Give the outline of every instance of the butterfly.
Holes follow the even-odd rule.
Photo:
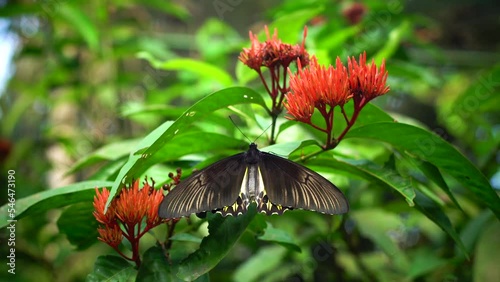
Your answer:
[[[195,213],[201,213],[210,211],[226,215],[239,215],[245,213],[252,202],[256,203],[258,211],[267,215],[281,214],[287,210],[296,209],[305,209],[327,214],[339,214],[346,213],[349,209],[348,201],[340,190],[333,184],[317,173],[305,167],[284,158],[258,150],[256,143],[250,143],[248,151],[225,158],[193,174],[181,182],[165,196],[159,208],[159,217],[164,218],[178,218]]]

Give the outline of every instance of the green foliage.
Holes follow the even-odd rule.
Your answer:
[[[407,13],[401,1],[364,1],[367,12],[359,23],[350,25],[342,13],[350,3],[319,0],[306,2],[289,0],[276,5],[247,1],[207,1],[204,8],[220,17],[203,19],[178,1],[36,1],[31,4],[12,1],[0,7],[0,16],[9,20],[9,29],[20,38],[14,63],[16,71],[0,99],[1,132],[10,149],[9,158],[2,158],[2,177],[11,169],[16,170],[16,206],[1,197],[0,226],[7,236],[11,208],[15,208],[17,264],[20,282],[36,275],[43,281],[57,280],[120,281],[281,281],[294,278],[310,281],[413,281],[436,281],[453,280],[498,281],[500,199],[498,195],[499,99],[500,66],[494,59],[461,67],[442,46],[425,41],[417,31],[431,31],[436,23],[424,16]],[[113,198],[125,183],[151,176],[158,187],[169,182],[168,173],[181,166],[185,178],[195,169],[203,168],[222,158],[246,150],[249,142],[241,132],[260,145],[259,149],[285,157],[312,168],[336,184],[348,198],[352,210],[343,216],[330,216],[296,209],[281,216],[263,216],[252,209],[244,216],[223,218],[209,213],[206,219],[193,217],[179,221],[171,238],[165,224],[154,229],[141,240],[142,262],[139,267],[113,253],[113,249],[97,240],[97,223],[92,215],[95,188],[109,187]],[[279,116],[277,130],[277,144],[267,145],[270,102],[255,73],[236,60],[241,48],[250,46],[246,35],[250,25],[260,39],[266,38],[260,23],[247,22],[248,10],[256,7],[272,32],[277,27],[281,41],[294,44],[302,40],[304,25],[308,25],[307,50],[325,64],[366,52],[377,64],[386,59],[391,91],[366,106],[344,140],[333,151],[321,151],[322,134],[313,128]],[[431,105],[436,112],[434,121],[416,118],[424,105]],[[335,133],[340,132],[345,122],[340,111],[335,113]],[[348,116],[354,110],[350,101],[345,107]],[[123,244],[118,249],[130,254],[130,246]],[[473,56],[465,49],[462,60]],[[238,23],[230,22],[233,15],[238,15]],[[9,247],[2,242],[2,254]],[[93,262],[93,268],[80,262]],[[0,277],[12,278],[4,271]]]
[[[254,205],[249,208],[248,213],[236,218],[231,217],[227,218],[223,218],[217,214],[208,220],[209,226],[209,235],[203,239],[198,250],[190,255],[184,260],[180,262],[179,268],[177,275],[180,279],[191,281],[196,279],[209,271],[217,265],[227,254],[231,248],[236,242],[256,215],[256,209]]]
[[[68,241],[79,249],[85,249],[95,242],[94,238],[98,236],[97,227],[98,229],[98,222],[93,219],[95,219],[92,214],[94,208],[90,202],[86,201],[81,203],[72,205],[63,211],[57,222],[58,229],[67,236]]]
[[[403,124],[393,123],[376,123],[355,129],[349,132],[349,137],[359,137],[384,141],[389,143],[408,157],[418,160],[415,162],[426,161],[434,165],[455,178],[467,188],[471,190],[474,194],[500,218],[500,199],[490,187],[489,182],[479,170],[459,152],[449,144],[440,138],[425,130],[415,127]]]
[[[125,281],[133,281],[133,278],[136,271],[126,260],[120,257],[108,255],[109,256],[104,256],[98,257],[95,264],[94,269],[87,277],[86,281],[104,281],[108,280]]]

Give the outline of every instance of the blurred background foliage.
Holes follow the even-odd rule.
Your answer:
[[[304,25],[308,25],[307,49],[323,63],[332,63],[338,55],[344,60],[365,50],[378,64],[386,57],[391,92],[374,102],[398,121],[426,128],[456,146],[487,178],[497,193],[500,188],[499,147],[500,133],[500,36],[500,7],[493,1],[332,1],[322,0],[300,1],[157,1],[83,1],[47,0],[43,1],[0,1],[0,11],[2,80],[0,103],[0,152],[3,182],[8,169],[16,169],[16,199],[85,180],[113,180],[138,141],[167,120],[174,120],[188,108],[209,93],[234,85],[247,85],[263,93],[254,73],[236,60],[242,47],[249,47],[248,31],[261,32],[265,24],[278,29],[282,42],[299,43]],[[377,189],[377,185],[330,171],[324,171],[347,195],[353,211],[343,218],[299,211],[289,212],[281,217],[267,217],[269,232],[300,247],[300,253],[262,239],[257,242],[250,228],[230,252],[210,273],[211,281],[373,281],[499,281],[500,226],[497,218],[458,181],[445,175],[446,184],[452,190],[463,211],[454,206],[447,195],[433,184],[425,185],[425,177],[418,175],[381,143],[347,142],[334,151],[368,159],[381,165],[395,167],[404,176],[405,172],[423,183],[420,187],[445,211],[468,251],[468,259],[449,235],[392,191]],[[112,249],[97,241],[89,203],[32,214],[18,222],[16,242],[18,281],[83,281],[99,255],[112,254]],[[237,123],[251,139],[259,135],[269,122],[247,107],[236,107],[201,120],[194,125],[197,129],[229,136],[214,152],[205,152],[183,161],[178,157],[149,169],[146,174],[162,184],[168,179],[167,174],[179,166],[188,167],[195,160],[209,162],[244,149],[247,143],[226,117],[231,113],[245,113]],[[299,141],[309,134],[280,135],[278,142],[287,142],[291,135]],[[197,245],[184,239],[182,254],[195,250]],[[180,146],[188,147],[204,141],[187,139]],[[95,236],[84,242],[74,230]],[[6,253],[5,233],[2,229],[2,254]],[[151,236],[143,244],[153,246],[156,238]],[[9,278],[3,262],[1,277]],[[180,231],[188,228],[185,222],[177,227]]]

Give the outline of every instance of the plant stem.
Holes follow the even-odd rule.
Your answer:
[[[174,232],[176,223],[178,222],[177,220],[173,220],[172,222],[171,220],[171,224],[167,224],[168,228],[167,239],[167,241],[165,245],[165,249],[168,250],[171,248],[172,244],[172,240],[170,240],[170,237],[172,237]]]
[[[354,111],[352,116],[350,120],[347,119],[346,115],[344,115],[348,121],[348,123],[346,127],[342,132],[337,139],[337,143],[339,143],[344,137],[356,121],[362,108],[365,104],[365,102],[364,98],[362,99],[358,105],[354,104]]]
[[[114,250],[121,256],[125,259],[128,260],[133,261],[133,259],[127,256],[122,252],[120,251],[118,247],[113,247]]]
[[[271,92],[265,79],[263,76],[261,71],[259,70],[258,72],[259,76],[265,87],[267,92],[271,95]]]
[[[270,145],[272,145],[276,143],[276,140],[274,139],[275,133],[276,123],[277,119],[277,115],[273,114],[271,115],[272,119],[271,132],[270,142],[269,140]]]

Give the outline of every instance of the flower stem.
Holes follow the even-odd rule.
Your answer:
[[[336,141],[336,143],[339,143],[344,137],[356,121],[362,108],[363,108],[366,103],[364,97],[360,102],[359,104],[354,104],[354,111],[352,116],[350,120],[348,119],[347,118],[345,114],[344,115],[348,121],[347,125],[339,136]]]
[[[139,251],[139,242],[140,236],[135,236],[135,224],[126,224],[125,227],[126,225],[127,234],[123,235],[128,239],[131,244],[132,254],[132,258],[131,260],[135,262],[137,268],[139,268],[141,264],[141,261]],[[139,233],[141,229],[139,229],[137,233]]]
[[[125,259],[128,260],[133,261],[133,259],[127,256],[122,252],[120,251],[118,247],[113,247],[114,250],[121,256]]]
[[[319,127],[314,124],[310,122],[308,124],[314,128],[320,131],[327,133],[327,130]]]
[[[166,243],[164,246],[165,251],[166,250],[168,250],[171,248],[172,244],[172,240],[170,240],[170,237],[172,237],[174,233],[176,223],[178,222],[177,220],[173,220],[172,222],[171,220],[171,224],[167,224],[168,228],[167,238]]]
[[[346,124],[349,124],[349,118],[348,118],[343,105],[340,106],[341,110],[341,111],[345,120],[346,120]]]
[[[265,88],[267,92],[271,95],[271,92],[266,81],[266,80],[263,75],[261,71],[259,70],[257,71],[261,80],[262,81]]]
[[[270,142],[269,140],[270,145],[276,144],[275,143],[276,141],[274,137],[275,136],[276,124],[277,119],[277,115],[273,114],[271,115],[272,119],[271,132]]]

